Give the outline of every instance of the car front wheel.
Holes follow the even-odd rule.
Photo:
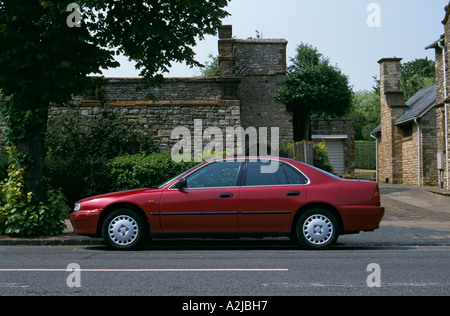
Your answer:
[[[296,234],[298,241],[303,248],[313,250],[319,250],[328,249],[335,244],[338,237],[338,225],[336,219],[332,213],[324,209],[315,208],[309,210],[302,214],[297,223]]]
[[[139,248],[145,239],[147,229],[141,216],[135,211],[127,209],[118,209],[109,214],[104,221],[102,231],[104,240],[107,245],[118,250],[130,250]]]

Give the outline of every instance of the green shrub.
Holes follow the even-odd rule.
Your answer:
[[[313,147],[313,165],[318,168],[328,172],[333,173],[334,169],[330,162],[328,150],[327,150],[325,141],[322,141],[322,142],[314,144]]]
[[[357,169],[376,170],[376,142],[372,141],[368,142],[369,141],[355,141],[355,168]]]
[[[136,126],[105,110],[96,117],[82,115],[79,110],[73,109],[58,117],[50,119],[46,139],[48,150],[46,161],[47,173],[53,187],[61,188],[71,205],[81,198],[107,192],[110,184],[108,179],[106,170],[108,162],[115,157],[126,154],[134,154],[140,152],[150,153],[159,149],[150,136],[145,135]]]
[[[0,181],[8,177],[9,156],[5,149],[1,148],[0,149]]]
[[[50,188],[47,191],[47,203],[38,202],[34,199],[32,193],[28,193],[24,192],[23,169],[19,169],[16,164],[12,164],[9,170],[9,178],[5,183],[1,183],[0,220],[0,235],[6,235],[18,237],[29,237],[52,236],[57,235],[62,233],[65,227],[64,221],[69,212],[64,195],[60,192],[54,190]]]
[[[133,155],[126,155],[115,158],[108,163],[108,178],[111,184],[110,191],[119,191],[131,189],[152,187],[160,185],[174,177],[198,164],[195,162],[175,162],[169,153],[157,153],[149,154],[140,153]]]

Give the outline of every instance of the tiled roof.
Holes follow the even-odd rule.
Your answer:
[[[405,111],[396,121],[396,126],[407,122],[412,121],[416,118],[421,118],[431,110],[436,104],[436,84],[423,89],[418,92],[410,99],[405,103],[408,107]],[[374,134],[380,132],[381,132],[381,124],[370,133]]]
[[[405,103],[409,106],[402,115],[394,122],[398,125],[404,123],[414,120],[414,118],[420,118],[424,116],[430,110],[436,105],[436,84],[431,86],[423,89],[418,92],[409,100]]]

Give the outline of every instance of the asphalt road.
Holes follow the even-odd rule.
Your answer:
[[[86,296],[101,295],[190,296],[253,296],[257,297],[274,296],[332,295],[450,295],[450,246],[392,247],[359,247],[341,246],[325,252],[300,251],[281,241],[271,242],[270,250],[262,241],[248,249],[243,249],[234,242],[226,242],[222,245],[199,250],[182,249],[170,250],[147,249],[135,252],[114,252],[102,247],[1,247],[0,295],[82,295]],[[377,264],[377,270],[370,268],[369,264]],[[77,264],[73,266],[81,271],[73,270],[71,264]]]
[[[341,236],[333,249],[328,251],[303,251],[287,239],[239,240],[166,240],[154,241],[141,251],[127,252],[114,252],[102,246],[0,246],[0,296],[11,295],[23,296],[44,295],[75,295],[92,296],[96,295],[161,296],[177,298],[176,302],[152,300],[155,304],[168,304],[171,310],[179,310],[184,306],[191,309],[207,295],[212,304],[216,301],[216,311],[227,308],[227,302],[218,302],[220,296],[225,296],[237,299],[243,296],[251,296],[253,300],[265,300],[272,304],[273,297],[290,296],[333,295],[395,295],[449,296],[450,289],[450,198],[412,187],[392,186],[382,186],[382,202],[386,209],[386,215],[379,230],[355,235]],[[202,305],[210,308],[214,305]]]

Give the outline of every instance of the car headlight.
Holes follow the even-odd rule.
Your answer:
[[[81,208],[81,203],[75,203],[74,210],[76,212],[80,210]]]

